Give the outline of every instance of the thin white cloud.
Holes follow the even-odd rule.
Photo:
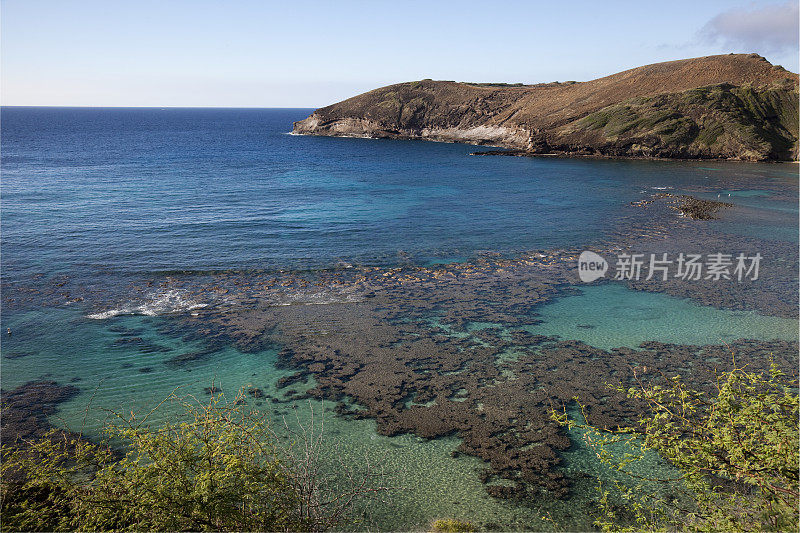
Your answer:
[[[706,42],[722,45],[732,51],[769,53],[796,52],[798,48],[798,23],[800,16],[800,5],[795,0],[783,3],[759,6],[753,4],[749,7],[729,10],[714,17],[700,30],[700,39]]]

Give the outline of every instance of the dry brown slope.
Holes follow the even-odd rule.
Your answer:
[[[530,94],[522,103],[520,119],[550,125],[559,124],[631,98],[651,96],[666,93],[676,93],[695,88],[725,83],[736,85],[750,84],[769,85],[792,75],[796,81],[797,76],[769,63],[765,58],[755,55],[731,54],[680,60],[646,65],[587,82],[566,86],[550,88],[546,93]]]
[[[429,80],[398,84],[374,90],[316,111],[308,118],[295,124],[294,132],[306,134],[409,138],[488,144],[537,152],[550,151],[604,155],[676,157],[717,157],[753,159],[783,159],[796,157],[797,129],[791,118],[797,115],[797,76],[754,54],[730,54],[659,63],[636,68],[587,82],[552,83],[527,86],[492,86]],[[666,140],[659,132],[633,128],[637,138],[616,137],[599,139],[596,129],[585,136],[580,135],[578,121],[591,114],[625,102],[662,95],[680,95],[697,88],[719,85],[751,88],[759,100],[768,89],[771,108],[764,110],[758,101],[752,114],[752,106],[727,102],[714,115],[714,120],[706,120],[701,104],[685,109],[682,96],[670,99],[671,115],[685,113],[693,123],[689,133],[703,138],[704,128],[720,129],[720,119],[731,135],[723,136],[725,146],[707,145],[674,136]],[[742,122],[746,131],[752,124],[759,131],[762,122],[775,122],[768,135],[741,133]],[[775,90],[782,95],[775,104]]]

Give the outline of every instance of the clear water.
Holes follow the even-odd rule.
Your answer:
[[[276,369],[276,351],[248,354],[229,348],[177,370],[164,364],[172,357],[199,348],[158,330],[168,321],[162,317],[122,316],[107,320],[91,320],[72,310],[22,313],[5,322],[15,333],[4,341],[3,352],[34,352],[26,357],[3,360],[3,387],[8,389],[44,377],[64,383],[70,382],[84,390],[82,394],[61,405],[53,423],[95,436],[112,411],[126,415],[135,411],[140,419],[173,393],[181,397],[192,396],[202,402],[210,397],[203,389],[213,384],[231,398],[240,390],[257,387],[269,397],[282,398],[287,389],[301,390],[309,384],[299,384],[278,391],[276,384],[280,378],[292,374],[294,370]],[[436,517],[454,517],[479,524],[496,523],[515,529],[548,529],[542,518],[548,512],[563,522],[581,526],[580,518],[571,517],[567,502],[549,501],[527,506],[512,505],[489,497],[477,475],[486,466],[478,459],[462,455],[455,459],[450,454],[460,445],[456,437],[428,440],[408,434],[390,438],[378,434],[372,420],[345,420],[334,415],[335,404],[305,401],[271,404],[269,399],[247,398],[248,406],[263,411],[278,433],[285,419],[294,428],[298,421],[308,425],[313,409],[318,421],[324,411],[324,438],[330,450],[336,444],[339,453],[352,459],[356,466],[366,455],[396,473],[391,482],[406,489],[392,493],[387,504],[371,503],[365,525],[391,530],[424,529]],[[146,354],[129,346],[114,343],[127,337],[115,330],[122,329],[167,350]],[[154,423],[180,413],[179,406],[167,403],[148,418]]]
[[[2,179],[0,183],[3,286],[38,288],[59,274],[84,287],[107,286],[123,293],[135,288],[129,316],[86,317],[94,310],[79,302],[55,307],[43,299],[19,307],[2,305],[2,328],[11,328],[14,335],[1,338],[3,390],[42,378],[74,383],[83,392],[60,407],[54,423],[94,433],[102,422],[103,408],[118,410],[148,409],[175,389],[201,397],[212,381],[229,392],[252,386],[277,396],[276,381],[291,371],[275,368],[275,350],[244,354],[230,346],[181,368],[165,364],[169,358],[201,348],[170,332],[170,316],[139,316],[188,309],[186,302],[158,301],[156,288],[136,287],[137,279],[187,272],[333,268],[349,264],[386,266],[467,262],[486,251],[503,253],[546,248],[589,247],[614,232],[629,203],[661,191],[716,198],[717,194],[742,207],[739,217],[713,223],[719,232],[793,242],[797,239],[797,168],[793,165],[534,159],[507,157],[467,157],[474,147],[454,144],[288,136],[292,122],[306,117],[311,110],[2,108]],[[377,435],[374,422],[338,419],[327,404],[328,429],[350,453],[384,454],[401,469],[402,493],[393,496],[391,505],[371,507],[369,521],[382,529],[423,528],[433,518],[449,516],[512,529],[552,529],[541,517],[549,513],[565,529],[585,529],[586,491],[565,502],[540,500],[517,505],[489,498],[475,473],[485,466],[474,457],[450,457],[459,442],[454,438],[425,441],[411,435],[389,438]],[[544,322],[531,331],[585,341],[598,347],[635,346],[644,340],[702,343],[745,337],[765,339],[797,337],[797,321],[717,310],[657,294],[641,293],[610,284],[583,288],[583,295],[560,298],[538,309]],[[599,474],[590,454],[577,445],[567,457],[568,469]],[[276,420],[291,410],[288,404],[252,403]],[[148,352],[124,343],[119,327],[130,330],[152,349]],[[296,404],[301,420],[310,415],[306,402]],[[119,294],[101,308],[118,306]]]
[[[564,339],[580,340],[590,345],[605,349],[624,346],[634,348],[644,341],[653,340],[668,343],[699,345],[727,343],[741,338],[795,340],[798,336],[798,323],[797,319],[764,316],[752,311],[723,310],[701,305],[691,300],[672,297],[664,294],[633,290],[620,283],[610,283],[580,287],[581,294],[559,298],[540,307],[536,314],[543,323],[525,327],[531,333],[558,336]]]

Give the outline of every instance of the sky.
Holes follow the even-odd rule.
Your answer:
[[[676,0],[669,2],[641,1],[484,1],[234,0],[223,1],[185,0],[2,0],[0,7],[0,104],[5,105],[109,106],[320,107],[383,85],[426,78],[478,82],[514,82],[585,81],[649,63],[730,52],[756,52],[792,71],[798,73],[798,1]]]

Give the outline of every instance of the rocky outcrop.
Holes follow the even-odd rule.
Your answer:
[[[427,140],[497,146],[517,150],[526,155],[551,154],[659,158],[716,158],[759,161],[798,159],[798,76],[757,55],[733,54],[668,62],[645,66],[587,82],[571,82],[530,85],[480,84],[425,80],[399,84],[377,89],[315,111],[310,117],[294,124],[294,133],[303,134]]]

